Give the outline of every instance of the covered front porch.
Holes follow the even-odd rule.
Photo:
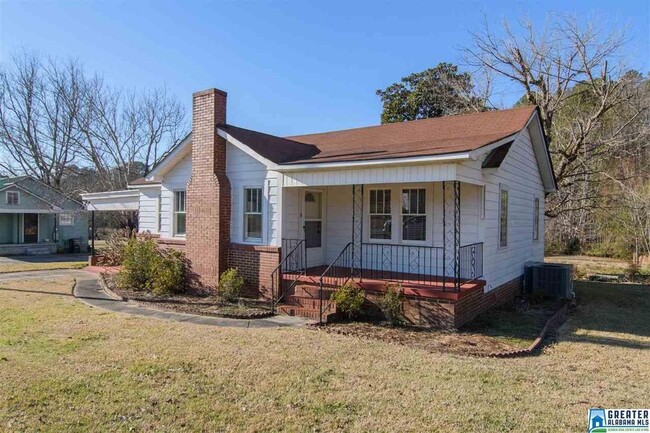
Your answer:
[[[30,211],[0,212],[0,256],[17,255],[35,255],[56,253],[61,237],[61,230],[58,218],[58,213],[32,210]]]
[[[482,186],[456,181],[443,181],[426,183],[408,183],[285,188],[282,195],[282,261],[273,274],[274,296],[278,303],[296,301],[303,305],[306,297],[317,301],[319,319],[328,314],[329,294],[352,279],[360,287],[370,293],[381,294],[389,283],[399,283],[405,296],[423,299],[456,302],[468,294],[481,290],[485,284],[483,272]]]

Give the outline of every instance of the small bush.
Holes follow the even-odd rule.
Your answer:
[[[153,278],[151,282],[151,289],[154,294],[161,295],[183,292],[185,288],[186,282],[187,266],[184,254],[180,251],[172,249],[164,251],[159,251],[159,257],[153,262],[154,268]]]
[[[140,240],[133,237],[129,239],[124,248],[122,256],[122,268],[120,272],[117,276],[117,282],[120,287],[138,290],[151,290],[154,277],[156,273],[156,266],[160,260],[160,254],[157,245],[153,239],[148,239]]]
[[[352,283],[348,283],[336,290],[331,296],[331,300],[336,302],[338,308],[351,319],[359,315],[364,299],[364,293],[358,286]]]
[[[240,297],[244,284],[244,279],[238,273],[236,269],[230,268],[221,274],[219,282],[219,293],[224,300],[228,302],[235,302]]]
[[[183,252],[175,250],[160,250],[155,241],[149,237],[139,238],[131,237],[125,245],[122,256],[122,268],[116,279],[117,286],[126,289],[149,291],[156,295],[163,295],[182,292],[185,290],[188,267]]]
[[[403,322],[403,304],[402,289],[399,284],[389,284],[386,289],[386,292],[380,302],[380,307],[383,313],[390,324],[394,326]]]

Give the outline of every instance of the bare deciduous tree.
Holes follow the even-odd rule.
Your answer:
[[[12,175],[28,174],[56,188],[60,187],[62,178],[68,165],[76,158],[80,143],[81,135],[75,126],[76,120],[82,111],[83,87],[83,74],[79,65],[73,60],[63,64],[50,60],[44,63],[34,56],[26,54],[13,57],[13,69],[0,69],[0,168]]]
[[[638,104],[638,77],[627,73],[619,59],[625,41],[623,35],[616,31],[606,32],[591,24],[581,27],[575,18],[562,17],[539,31],[530,21],[522,22],[516,32],[506,21],[503,26],[503,36],[498,36],[486,23],[482,32],[473,34],[473,45],[464,49],[466,61],[481,70],[488,71],[517,84],[522,90],[525,102],[539,105],[543,124],[551,139],[551,148],[560,192],[547,204],[547,216],[556,216],[563,212],[591,208],[598,193],[592,184],[601,179],[602,161],[621,148],[625,141],[627,126],[637,121],[648,108],[647,104]],[[615,128],[604,121],[610,113],[619,109],[627,117]]]
[[[123,187],[130,181],[148,171],[152,165],[167,147],[178,139],[179,133],[185,126],[183,108],[179,103],[168,96],[166,89],[160,89],[138,94],[112,90],[103,84],[102,80],[95,78],[88,86],[85,95],[86,112],[84,117],[79,118],[78,127],[84,138],[84,145],[81,150],[82,158],[93,165],[97,170],[103,187],[113,189]]]
[[[66,175],[72,179],[90,175],[88,167],[95,169],[96,181],[92,183],[96,189],[122,189],[130,181],[146,172],[163,152],[179,138],[179,133],[186,129],[184,109],[164,88],[137,93],[111,89],[100,77],[89,77],[78,62],[70,60],[64,63],[49,59],[45,62],[33,55],[23,54],[15,57],[12,64],[0,70],[0,170],[12,175],[28,174],[56,188],[66,187],[73,193],[83,192],[69,182],[62,181]]]

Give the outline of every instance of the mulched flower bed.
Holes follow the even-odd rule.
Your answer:
[[[442,352],[470,356],[486,356],[497,353],[519,350],[529,346],[539,334],[547,321],[558,309],[557,304],[543,304],[531,308],[524,312],[515,312],[513,308],[495,308],[479,316],[471,323],[459,331],[450,331],[434,330],[404,326],[392,326],[387,322],[337,322],[313,328],[326,332],[396,344],[433,352]]]
[[[268,303],[252,299],[240,298],[239,303],[229,303],[220,298],[209,293],[190,293],[159,296],[145,291],[130,290],[118,288],[115,284],[113,276],[104,274],[104,279],[109,289],[119,296],[128,301],[134,302],[145,307],[162,309],[176,312],[239,319],[252,319],[273,316]]]

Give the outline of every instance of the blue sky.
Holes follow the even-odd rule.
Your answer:
[[[189,108],[193,91],[216,86],[229,92],[228,123],[281,135],[286,135],[377,124],[382,107],[374,90],[385,87],[412,72],[419,71],[443,61],[460,63],[459,47],[469,43],[469,32],[478,29],[484,14],[495,29],[504,18],[512,20],[526,16],[542,24],[551,13],[574,13],[582,19],[593,17],[608,26],[623,25],[628,28],[627,54],[631,59],[631,65],[646,73],[650,70],[650,2],[601,0],[513,2],[493,1],[400,2],[308,1],[132,2],[33,2],[0,0],[0,61],[6,62],[10,54],[22,48],[44,55],[78,58],[90,72],[98,72],[112,85],[137,89],[164,85]],[[519,97],[518,93],[507,90],[501,100],[506,106]]]

